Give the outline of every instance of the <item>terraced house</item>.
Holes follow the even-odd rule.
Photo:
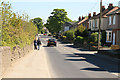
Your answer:
[[[105,15],[107,15],[111,13],[119,8],[118,6],[113,6],[113,5],[111,2],[106,10],[104,5],[103,7],[102,5],[102,14],[101,23],[100,30],[101,28],[102,40],[101,38],[102,42],[102,45],[106,45],[105,44],[110,46],[112,44],[106,44],[107,40],[106,42],[106,32],[105,34],[108,24],[107,20],[109,20],[107,18],[109,17]],[[98,32],[99,28],[99,21],[100,13],[96,15],[96,12],[93,12],[93,16],[89,19],[89,29],[88,29],[91,33],[96,32]],[[105,37],[104,38],[104,36],[105,36]]]
[[[108,24],[106,31],[107,36],[106,37],[106,42],[109,43],[113,45],[119,45],[120,47],[120,8],[116,10],[107,15],[108,16],[107,20]]]

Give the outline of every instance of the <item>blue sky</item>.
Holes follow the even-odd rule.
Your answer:
[[[20,14],[24,13],[28,14],[30,19],[37,17],[39,17],[43,19],[45,22],[47,19],[50,15],[50,14],[53,10],[54,9],[56,8],[61,9],[61,8],[66,10],[68,14],[67,16],[71,19],[74,20],[78,20],[78,17],[81,16],[87,16],[89,12],[90,13],[97,12],[98,14],[99,10],[99,2],[101,1],[97,0],[90,0],[92,1],[88,0],[13,0],[15,1],[9,0],[12,5],[12,11],[14,12],[18,12]],[[105,5],[106,9],[109,3],[113,3],[114,6],[118,6],[118,1],[120,1],[120,0],[103,0],[103,5]]]

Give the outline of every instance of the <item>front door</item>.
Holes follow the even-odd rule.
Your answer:
[[[115,45],[115,33],[113,33],[113,45]]]

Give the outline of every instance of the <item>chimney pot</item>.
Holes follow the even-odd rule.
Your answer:
[[[91,13],[89,13],[88,18],[92,17],[91,16]]]
[[[96,12],[93,12],[93,16],[96,16]]]
[[[82,16],[82,21],[85,17]]]
[[[81,17],[80,15],[78,20],[81,21]]]
[[[111,3],[109,3],[109,6],[113,6],[113,4]]]

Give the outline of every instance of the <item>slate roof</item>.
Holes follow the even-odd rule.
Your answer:
[[[114,11],[109,14],[105,15],[107,16],[116,14],[120,14],[120,8],[118,8],[118,9]]]
[[[119,7],[118,6],[114,6],[112,9],[108,9],[108,8],[103,11],[102,13],[102,17],[104,18],[108,17],[105,15],[109,14],[114,11],[118,9]],[[100,13],[95,16],[91,17],[91,19],[98,19],[100,17]]]
[[[85,18],[79,22],[78,25],[79,25],[88,20],[88,18]]]

